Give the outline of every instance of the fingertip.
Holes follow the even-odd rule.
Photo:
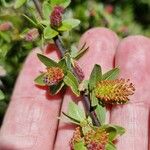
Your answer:
[[[101,65],[104,72],[114,67],[114,58],[115,52],[119,42],[119,39],[115,32],[112,31],[106,28],[102,28],[96,27],[98,28],[93,28],[84,33],[80,40],[79,45],[80,49],[86,42],[86,47],[89,47],[88,51],[80,58],[79,62],[82,68],[84,68],[83,70],[86,77],[89,77],[91,71],[95,64],[97,64]]]

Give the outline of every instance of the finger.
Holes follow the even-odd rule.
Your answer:
[[[86,41],[86,46],[90,47],[89,48],[88,52],[79,60],[79,63],[81,66],[85,75],[85,78],[88,79],[91,72],[95,64],[100,64],[105,71],[112,68],[113,67],[113,63],[115,52],[115,50],[118,44],[118,40],[119,42],[117,35],[113,32],[105,28],[95,28],[86,32],[82,37],[79,44],[81,48]],[[66,123],[60,122],[59,124],[59,128],[55,145],[55,149],[57,150],[59,149],[63,149],[67,150],[71,148],[70,147],[69,142],[73,134],[74,128],[74,126],[66,125]],[[72,95],[70,90],[68,90],[65,95],[64,99],[63,100],[62,111],[65,112],[66,112],[69,101],[74,100],[77,102],[78,100],[79,102],[79,97],[78,99],[74,96]]]
[[[35,76],[39,75],[40,71],[44,71],[45,66],[41,64],[37,57],[37,53],[40,53],[40,50],[36,49],[29,55],[25,62],[22,70],[18,78],[13,94],[12,99],[8,108],[1,130],[0,135],[0,147],[4,147],[17,149],[44,150],[52,149],[58,122],[57,117],[59,112],[61,100],[61,96],[60,95],[52,97],[48,96],[45,89],[40,88],[35,86],[34,82]],[[52,58],[58,58],[58,56],[55,52],[56,48],[52,50],[53,46],[51,44],[50,49],[52,51],[48,54]]]
[[[125,127],[126,131],[125,135],[120,138],[119,137],[119,141],[116,147],[120,150],[135,150],[133,149],[140,150],[148,150],[148,127],[149,107],[148,109],[150,95],[149,91],[150,87],[150,82],[149,78],[150,74],[150,65],[149,67],[150,59],[150,39],[147,38],[142,36],[131,36],[126,38],[119,44],[119,46],[116,55],[116,66],[119,66],[121,71],[120,76],[120,77],[130,79],[135,85],[136,90],[134,95],[131,97],[131,101],[128,104],[121,107],[119,106],[114,108],[111,113],[111,122],[116,124],[120,124],[121,126]]]

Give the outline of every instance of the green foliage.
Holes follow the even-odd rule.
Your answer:
[[[75,95],[78,96],[80,95],[80,93],[78,89],[79,84],[77,79],[73,74],[71,71],[67,71],[67,75],[65,76],[63,80],[65,84],[69,86],[72,90]]]
[[[100,121],[100,123],[102,126],[105,122],[106,116],[106,108],[104,106],[98,105],[97,106],[95,110],[97,116],[99,121]]]
[[[83,141],[77,143],[75,143],[74,148],[74,150],[87,150],[87,149],[84,145]]]
[[[53,6],[57,6],[57,5],[61,6],[65,8],[70,4],[71,0],[50,0],[51,5]]]
[[[49,87],[50,93],[52,95],[56,95],[64,86],[65,85],[63,81],[60,81],[57,85],[53,85]]]
[[[47,39],[51,39],[55,37],[55,36],[59,34],[56,30],[53,29],[49,26],[47,26],[44,30],[44,38]]]
[[[40,86],[45,86],[45,84],[43,80],[44,74],[45,73],[42,74],[35,78],[37,79],[34,80],[35,84],[36,84]]]
[[[102,76],[101,66],[100,68],[100,66],[96,64],[94,67],[90,76],[89,83],[89,90],[92,91],[93,89],[94,88],[95,88],[97,82],[101,80]]]
[[[27,0],[16,0],[15,5],[14,4],[15,9],[16,9],[22,6]]]
[[[67,113],[67,114],[69,117],[75,119],[72,121],[77,120],[78,123],[80,123],[86,119],[85,114],[83,110],[84,109],[82,109],[77,105],[73,102],[71,102],[73,101],[69,102]]]
[[[61,25],[58,29],[58,31],[69,31],[76,27],[80,24],[80,21],[77,19],[66,19],[62,21],[62,27]]]
[[[117,68],[113,68],[113,69],[109,71],[104,74],[103,73],[102,80],[111,80],[116,79],[119,74],[119,69]]]
[[[3,100],[4,100],[5,96],[3,92],[0,90],[0,101]]]
[[[59,67],[58,63],[51,59],[41,54],[37,54],[37,55],[39,59],[45,66],[50,67]]]

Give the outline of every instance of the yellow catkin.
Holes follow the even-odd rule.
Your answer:
[[[101,101],[105,103],[116,104],[122,104],[128,102],[129,100],[128,96],[133,95],[135,90],[134,85],[131,83],[129,83],[129,78],[128,80],[122,79],[117,79],[115,80],[103,80],[97,83],[96,87],[94,92],[95,92],[96,97],[100,99]]]

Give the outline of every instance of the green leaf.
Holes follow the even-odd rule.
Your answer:
[[[90,76],[89,83],[89,90],[92,91],[93,89],[94,88],[95,88],[97,82],[101,80],[102,76],[101,66],[100,66],[96,64],[94,67]]]
[[[50,3],[49,3],[46,1],[44,1],[42,7],[43,14],[45,19],[49,19],[49,17],[52,11],[52,7],[51,7]]]
[[[63,6],[61,7],[66,8],[71,2],[71,0],[51,0],[51,5],[54,6],[58,5],[59,6]]]
[[[99,101],[98,98],[97,99],[93,90],[90,94],[91,104],[92,107],[97,106]]]
[[[62,69],[63,69],[64,73],[66,73],[68,68],[67,67],[66,60],[64,58],[62,59],[58,62],[59,67]]]
[[[67,113],[62,112],[63,115],[68,118],[71,123],[78,125],[80,125],[80,122],[77,120],[73,118],[66,114]]]
[[[1,32],[0,30],[0,37],[4,40],[9,43],[11,42],[11,39],[10,34],[9,34],[6,32]]]
[[[27,0],[16,0],[14,7],[16,9],[20,7],[25,3],[26,3]]]
[[[37,26],[36,20],[31,19],[31,18],[24,14],[22,15],[31,23],[35,26]]]
[[[118,136],[124,134],[125,133],[125,129],[123,127],[115,125],[109,124],[107,125],[103,125],[102,128],[104,128],[109,134],[109,140],[111,141],[115,140]]]
[[[65,85],[64,82],[60,82],[56,85],[53,85],[49,87],[50,93],[52,95],[56,95],[64,86]]]
[[[68,70],[67,73],[67,74],[64,78],[63,80],[67,86],[69,86],[75,95],[78,96],[80,95],[80,93],[78,89],[79,84],[77,79],[73,74],[73,73]]]
[[[51,59],[43,55],[38,53],[37,55],[39,59],[42,63],[48,67],[59,67],[58,63]]]
[[[74,58],[74,59],[78,60],[79,59],[86,53],[89,48],[87,46],[87,48],[80,50]]]
[[[5,98],[5,97],[4,93],[0,90],[0,100],[6,99]]]
[[[57,31],[53,29],[49,26],[47,26],[44,30],[44,38],[47,39],[51,39],[58,35],[59,33]]]
[[[111,126],[110,125],[107,129],[106,127],[106,130],[109,134],[109,140],[112,141],[116,139],[117,135],[117,131],[115,127]]]
[[[37,79],[34,80],[35,84],[42,86],[45,86],[45,84],[43,80],[44,74],[45,73],[42,74],[35,78]]]
[[[81,122],[85,120],[86,118],[84,111],[76,104],[75,103],[71,101],[72,102],[69,102],[68,108],[67,115],[76,120],[79,122]]]
[[[114,125],[115,129],[116,127],[117,132],[119,135],[123,135],[125,132],[125,128],[122,127],[117,125]]]
[[[97,106],[95,110],[96,114],[98,119],[101,124],[101,125],[105,123],[106,115],[106,108],[100,105],[97,105]]]
[[[107,150],[117,150],[116,146],[111,142],[109,142],[108,144],[107,142],[106,149]]]
[[[117,68],[115,68],[107,72],[102,76],[102,80],[111,80],[116,79],[119,73],[119,69]]]
[[[74,150],[87,150],[87,149],[84,145],[83,141],[82,141],[75,143],[74,148]]]
[[[58,28],[58,31],[69,31],[76,27],[80,24],[80,21],[77,19],[67,19],[62,21],[62,25]]]

